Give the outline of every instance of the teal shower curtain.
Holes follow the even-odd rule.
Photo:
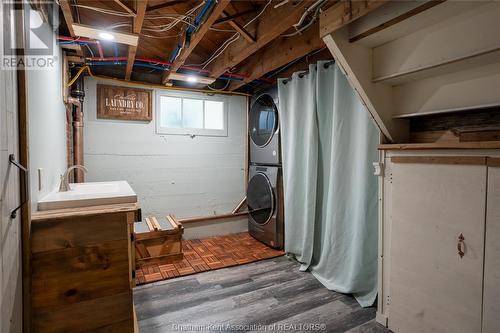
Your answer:
[[[295,73],[291,79],[279,79],[278,85],[280,108],[280,123],[283,151],[284,198],[285,212],[285,251],[296,258],[301,264],[301,270],[309,270],[327,288],[343,293],[352,293],[362,306],[370,306],[374,303],[377,292],[377,243],[378,181],[372,170],[372,163],[378,161],[377,147],[379,138],[379,131],[358,97],[337,65],[329,62],[321,62],[310,66],[308,73]]]

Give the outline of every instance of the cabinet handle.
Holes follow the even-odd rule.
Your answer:
[[[15,219],[17,217],[17,213],[22,207],[25,204],[29,201],[29,195],[30,197],[29,190],[30,189],[29,182],[29,170],[16,161],[15,158],[14,154],[10,154],[9,157],[9,162],[18,168],[23,172],[24,182],[24,201],[19,204],[14,210],[12,210],[10,215],[11,219]]]
[[[463,246],[464,251],[465,249],[464,237],[462,233],[461,233],[458,238],[457,249],[458,249],[458,253],[461,259],[463,257],[465,253],[464,252],[462,249],[462,244]]]

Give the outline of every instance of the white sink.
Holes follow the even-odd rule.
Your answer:
[[[38,203],[38,210],[42,211],[56,209],[84,207],[91,206],[130,203],[137,203],[137,195],[126,181],[113,181],[111,182],[100,182],[74,183],[70,184],[70,190],[65,192],[59,192],[58,189],[50,193],[41,199]]]

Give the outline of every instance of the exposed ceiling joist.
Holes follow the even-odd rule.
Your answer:
[[[63,15],[71,37],[75,37],[76,36],[73,28],[74,21],[72,15],[71,8],[69,3],[68,0],[60,0],[59,3],[61,9],[63,13]]]
[[[146,11],[149,12],[154,11],[160,9],[171,7],[181,3],[185,3],[185,0],[175,0],[171,1],[156,5],[148,7]]]
[[[324,48],[311,54],[303,57],[289,66],[285,68],[277,74],[271,78],[289,78],[296,72],[306,71],[309,69],[309,65],[317,62],[323,60],[332,60],[333,56],[327,47]],[[269,85],[264,83],[261,88],[260,85],[254,93],[258,95],[260,91],[267,88]]]
[[[294,73],[308,70],[310,65],[322,60],[333,60],[333,56],[327,47],[316,53],[316,52],[310,56],[304,57],[299,61],[298,61],[278,74],[277,73],[276,78],[287,78],[291,77]]]
[[[209,16],[203,24],[198,30],[191,38],[189,45],[185,46],[180,52],[180,53],[174,61],[169,71],[164,73],[162,79],[162,83],[166,84],[165,83],[169,81],[169,72],[176,72],[184,63],[195,48],[205,35],[216,20],[220,17],[224,10],[229,4],[231,0],[220,0],[215,6]]]
[[[249,77],[242,81],[236,82],[231,85],[229,90],[233,91],[248,83],[253,81],[263,76],[273,70],[283,66],[316,50],[324,46],[324,42],[318,35],[319,23],[316,23],[303,33],[292,37],[282,38],[254,54],[254,56],[238,70],[239,72],[248,73]]]
[[[114,2],[118,4],[120,7],[124,9],[130,14],[136,15],[136,12],[130,8],[120,0],[114,0]]]
[[[242,26],[240,24],[233,20],[228,21],[228,23],[231,27],[232,27],[239,33],[240,33],[242,37],[246,39],[248,42],[253,43],[256,41],[254,37]],[[225,11],[223,11],[222,16],[225,18],[231,16]]]
[[[244,16],[249,14],[257,12],[260,9],[256,7],[257,8],[254,8],[247,10],[231,15],[221,18],[217,19],[214,23],[213,25],[217,25],[222,23],[232,21],[236,19]]]
[[[136,7],[136,12],[138,14],[134,17],[133,26],[133,32],[139,35],[141,31],[147,7],[148,0],[137,0]],[[125,76],[125,80],[130,80],[133,67],[135,60],[137,50],[137,46],[129,46],[128,51],[127,63]]]
[[[367,14],[373,10],[387,3],[389,0],[380,0],[358,1],[349,0],[345,1],[342,1],[329,8],[320,15],[320,36],[323,37],[335,31],[357,19]]]
[[[282,6],[278,9],[274,9],[272,6],[268,7],[259,20],[256,38],[256,43],[251,43],[244,38],[240,38],[234,42],[217,58],[213,62],[211,66],[211,77],[218,77],[235,66],[243,61],[289,29],[293,24],[297,23],[304,12],[305,8],[311,4],[311,1],[303,1],[297,4],[290,2]]]

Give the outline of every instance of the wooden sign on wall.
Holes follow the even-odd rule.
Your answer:
[[[141,121],[152,121],[152,90],[117,86],[104,85],[98,84],[97,87],[97,118],[102,119],[136,120]]]

